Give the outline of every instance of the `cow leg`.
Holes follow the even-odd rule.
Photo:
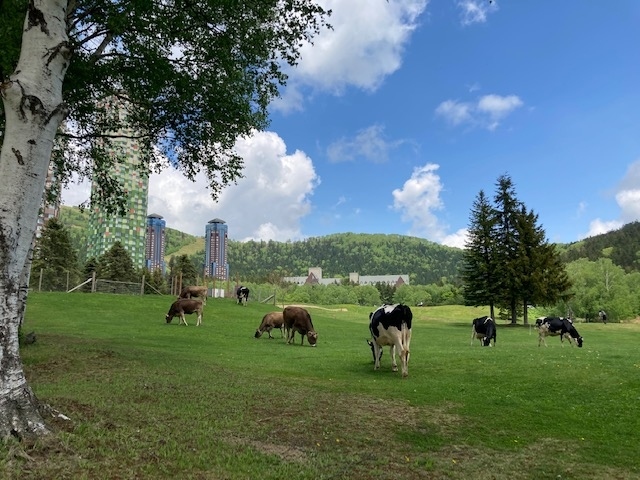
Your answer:
[[[378,370],[380,367],[380,360],[382,347],[374,340],[372,343],[373,343],[374,353],[374,358],[375,362],[374,366],[374,370]]]
[[[409,357],[410,353],[408,349],[403,349],[400,354],[401,365],[402,369],[402,376],[407,378],[408,374],[408,365]]]
[[[274,338],[271,334],[271,329],[268,329],[266,330],[268,334],[268,338],[272,339]]]
[[[203,313],[199,312],[198,313],[197,325],[195,326],[200,326],[202,322],[202,314]]]
[[[396,350],[397,350],[395,345],[391,345],[390,349],[390,353],[392,360],[392,371],[397,372],[398,368],[396,358]],[[402,350],[399,351],[402,352]]]
[[[471,346],[473,346],[474,340],[476,337],[476,332],[475,325],[472,325],[472,333],[471,342]]]
[[[189,326],[188,325],[186,321],[185,315],[183,312],[180,316],[181,319],[180,324],[184,323],[185,326]]]

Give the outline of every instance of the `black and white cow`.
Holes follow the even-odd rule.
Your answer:
[[[369,315],[370,321],[369,327],[372,337],[371,343],[373,347],[373,355],[375,363],[374,370],[380,369],[380,359],[382,352],[382,347],[386,345],[390,346],[390,353],[392,361],[392,371],[398,371],[396,360],[396,352],[400,357],[402,374],[403,378],[408,376],[408,365],[410,354],[410,348],[412,321],[412,313],[410,308],[403,304],[396,304],[392,305],[383,305]]]
[[[495,322],[490,316],[484,316],[474,319],[472,322],[472,331],[471,344],[472,346],[475,339],[479,339],[482,346],[491,346],[491,340],[493,340],[493,346],[495,346],[497,335],[497,331]]]
[[[236,292],[237,298],[237,303],[246,306],[246,305],[248,301],[250,291],[247,287],[243,286],[239,286]]]
[[[546,347],[546,336],[560,336],[562,342],[565,337],[570,341],[571,344],[575,343],[579,347],[583,347],[583,339],[579,334],[572,321],[564,317],[539,317],[536,321],[536,326],[539,333],[539,338],[538,343],[539,347],[543,342]]]

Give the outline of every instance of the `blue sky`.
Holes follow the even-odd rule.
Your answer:
[[[344,232],[412,235],[448,245],[463,247],[471,206],[480,189],[492,198],[499,175],[511,175],[518,198],[537,214],[550,242],[569,243],[640,219],[640,2],[636,0],[595,1],[589,0],[429,0],[321,0],[321,4],[334,12],[329,22],[335,27],[304,48],[300,64],[289,72],[289,84],[271,108],[271,124],[268,130],[238,141],[236,147],[245,160],[245,178],[224,191],[218,202],[211,200],[203,177],[192,183],[170,170],[150,178],[149,212],[163,215],[169,227],[202,236],[207,222],[216,216],[228,222],[230,239],[293,240]],[[71,206],[87,198],[87,186],[79,185],[64,193],[64,203]]]

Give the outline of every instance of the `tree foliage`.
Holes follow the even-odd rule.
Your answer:
[[[138,280],[138,273],[129,254],[122,244],[119,241],[114,243],[110,249],[98,258],[96,275],[101,279],[118,281],[133,282]]]
[[[79,277],[79,272],[77,254],[73,247],[69,232],[56,218],[51,218],[46,223],[36,244],[32,266],[35,275],[32,275],[30,283],[31,288],[39,288],[43,290],[60,291],[77,284]],[[40,272],[42,272],[42,284],[40,284]]]
[[[498,177],[493,207],[481,190],[471,210],[468,245],[464,255],[463,277],[466,303],[473,305],[495,305],[506,311],[506,316],[514,324],[521,311],[527,324],[527,307],[531,301],[543,305],[553,305],[561,299],[569,299],[571,282],[555,248],[547,242],[544,230],[538,223],[538,216],[518,200],[512,180],[507,174]]]

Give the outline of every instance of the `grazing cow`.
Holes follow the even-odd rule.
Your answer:
[[[281,338],[284,338],[284,321],[282,312],[271,312],[266,314],[263,318],[261,323],[255,333],[255,338],[259,338],[264,332],[267,332],[270,339],[274,338],[271,334],[271,330],[275,328],[280,329],[281,333]]]
[[[203,303],[200,299],[185,299],[181,298],[173,302],[165,318],[167,323],[170,323],[174,317],[180,317],[179,326],[183,323],[186,327],[188,325],[185,319],[185,314],[190,314],[197,313],[197,326],[201,325],[202,321]]]
[[[303,345],[305,335],[307,336],[309,344],[314,347],[316,346],[318,334],[314,329],[309,312],[304,308],[293,306],[284,307],[283,314],[283,319],[286,331],[287,343],[288,344],[292,343],[296,332],[300,333],[302,338],[301,345]]]
[[[189,299],[194,297],[198,297],[202,299],[204,305],[206,305],[206,301],[208,293],[208,288],[205,286],[186,286],[181,292],[178,298]]]
[[[370,321],[369,327],[372,337],[373,351],[373,355],[375,363],[374,370],[380,369],[380,360],[382,347],[386,345],[390,345],[390,353],[392,360],[392,371],[398,371],[396,360],[396,351],[400,357],[403,378],[408,376],[408,365],[410,354],[410,347],[412,320],[412,312],[408,306],[401,304],[383,305],[369,315]]]
[[[236,292],[237,298],[237,303],[246,306],[246,305],[248,301],[250,291],[247,287],[243,286],[239,286]]]
[[[568,338],[571,344],[575,343],[579,347],[583,347],[583,339],[574,326],[571,320],[563,317],[541,317],[536,320],[536,327],[538,328],[539,336],[538,346],[540,346],[543,342],[545,346],[547,346],[545,336],[555,336],[559,335],[562,342],[564,338]]]
[[[495,346],[497,335],[496,325],[493,319],[488,316],[484,316],[474,319],[472,322],[472,329],[471,346],[473,343],[474,339],[479,339],[482,346],[491,346],[491,340],[493,340],[493,346]]]

